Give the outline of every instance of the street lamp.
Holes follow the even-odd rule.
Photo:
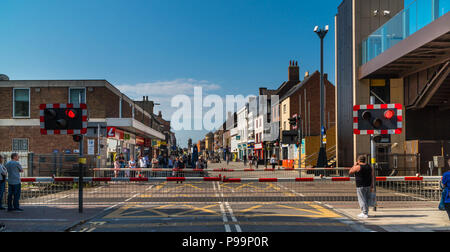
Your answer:
[[[318,27],[320,26],[315,26],[314,31],[319,37],[320,38],[321,46],[321,57],[320,88],[320,147],[317,165],[318,168],[323,168],[327,166],[327,159],[325,145],[323,140],[323,136],[325,132],[324,123],[324,113],[325,115],[324,106],[324,83],[323,60],[323,41],[327,33],[328,33],[329,27],[327,24],[324,29],[320,28]]]

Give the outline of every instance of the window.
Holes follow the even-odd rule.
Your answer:
[[[12,140],[12,151],[15,152],[28,152],[28,145],[29,147],[28,141],[30,140],[26,139],[14,138]]]
[[[28,89],[13,89],[13,117],[18,118],[26,118],[30,117],[30,90]]]
[[[84,88],[69,88],[69,103],[77,105],[82,103],[86,103],[86,89]]]
[[[286,113],[287,112],[287,108],[285,103],[283,106],[283,113]]]

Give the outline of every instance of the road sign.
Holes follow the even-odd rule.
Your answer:
[[[353,128],[354,134],[359,135],[377,135],[400,134],[402,133],[403,125],[403,108],[402,104],[375,104],[371,105],[355,105],[353,111]]]
[[[87,133],[87,108],[86,104],[40,104],[40,130],[42,135],[78,135]]]
[[[93,139],[88,139],[88,155],[94,155],[95,153],[95,140]]]
[[[107,127],[107,137],[110,138],[114,138],[116,135],[116,128],[114,127]]]

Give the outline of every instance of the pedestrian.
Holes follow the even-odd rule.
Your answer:
[[[152,168],[158,168],[158,164],[159,162],[157,158],[157,156],[155,153],[154,156],[151,163],[152,163]]]
[[[120,153],[119,157],[118,158],[119,164],[121,169],[125,168],[126,167],[126,163],[125,158],[123,153]],[[124,177],[124,171],[119,171],[119,177]]]
[[[255,161],[255,165],[256,169],[258,169],[259,163],[259,157],[257,156],[254,157]]]
[[[253,163],[253,157],[250,153],[248,157],[248,158],[250,169],[252,169]]]
[[[139,168],[140,168],[138,172],[138,177],[141,177],[141,170],[146,168],[147,166],[146,160],[144,156],[141,156],[139,159]]]
[[[173,156],[170,156],[169,160],[168,161],[168,168],[173,168],[174,166],[174,160]]]
[[[358,218],[362,219],[366,219],[368,218],[370,199],[371,201],[371,194],[374,188],[372,182],[373,170],[371,166],[367,162],[366,156],[360,155],[357,160],[355,164],[349,172],[350,175],[355,174],[355,179],[356,183],[358,200],[362,213],[358,215]]]
[[[126,174],[127,177],[130,177],[130,170],[135,169],[136,167],[136,162],[133,157],[130,157],[130,161],[128,163],[128,168],[130,169],[127,169]]]
[[[180,157],[176,163],[175,170],[176,171],[175,176],[179,178],[184,176],[183,170],[185,167],[185,165],[183,161],[183,157]],[[177,181],[177,185],[179,183],[181,183],[182,185],[183,181]]]
[[[11,160],[5,166],[7,170],[8,176],[8,212],[12,211],[16,211],[23,212],[23,209],[21,209],[19,203],[21,191],[21,182],[20,173],[23,172],[23,169],[19,162],[19,156],[16,152],[11,155]]]
[[[117,157],[114,163],[114,176],[117,178],[119,174],[121,168],[120,168],[121,166],[119,161],[119,157]]]
[[[0,210],[5,210],[7,209],[3,207],[3,197],[5,192],[5,188],[7,175],[7,171],[4,165],[4,160],[2,155],[0,155]]]
[[[272,165],[272,169],[275,169],[276,165],[276,161],[277,163],[276,159],[276,155],[274,154],[273,154],[270,160],[270,164]]]
[[[443,174],[443,177],[441,182],[443,187],[444,187],[444,203],[445,209],[447,212],[450,221],[450,170]],[[450,168],[450,158],[448,161],[449,166]]]
[[[227,165],[228,167],[231,157],[231,153],[229,152],[228,151],[226,156],[227,158],[226,162],[227,160]]]

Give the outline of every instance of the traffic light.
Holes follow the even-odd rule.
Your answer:
[[[87,134],[87,109],[86,104],[75,105],[71,104],[41,104],[40,107],[40,111],[41,133],[45,135],[50,134],[72,134],[70,135]]]
[[[354,125],[353,129],[355,134],[401,134],[402,130],[402,123],[403,119],[402,114],[402,104],[377,104],[375,105],[358,105],[354,107]]]
[[[295,117],[291,118],[289,118],[289,124],[293,126],[296,126],[297,124],[297,118]]]
[[[82,138],[82,135],[73,135],[73,141],[76,142],[81,142]]]

